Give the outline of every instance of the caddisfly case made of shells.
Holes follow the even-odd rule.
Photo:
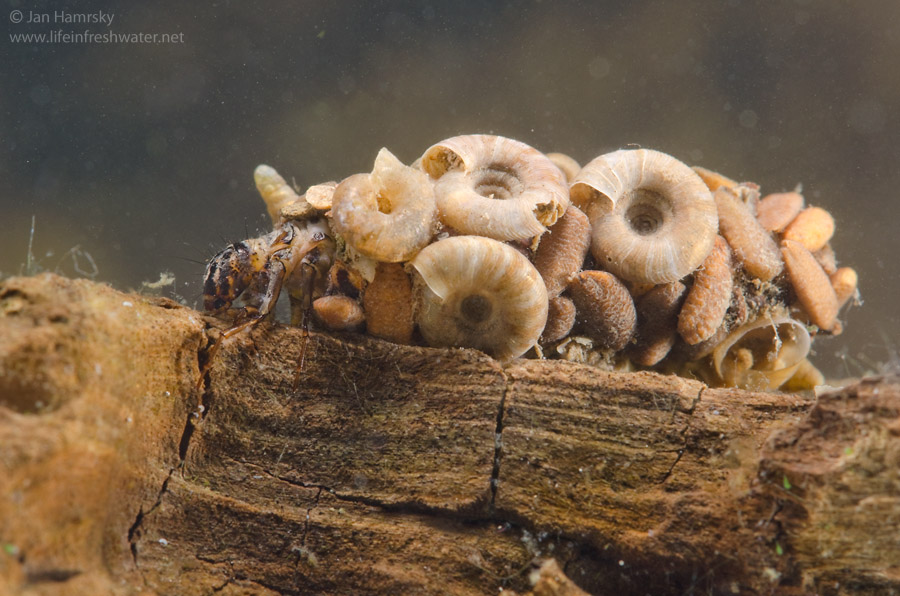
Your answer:
[[[856,271],[838,265],[832,245],[835,221],[822,206],[807,206],[799,189],[760,197],[759,187],[649,149],[618,150],[590,159],[583,168],[567,154],[542,152],[520,141],[493,135],[461,135],[433,144],[409,167],[385,148],[376,155],[372,171],[313,185],[302,196],[272,167],[261,164],[253,174],[274,226],[271,232],[227,247],[209,262],[203,289],[206,309],[235,319],[225,339],[271,316],[282,289],[290,297],[292,323],[332,332],[368,334],[390,342],[481,350],[502,361],[529,356],[574,359],[612,370],[648,369],[697,377],[710,384],[765,388],[810,386],[823,377],[807,359],[815,334],[839,334],[841,307],[858,295]]]

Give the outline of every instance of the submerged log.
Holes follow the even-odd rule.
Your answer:
[[[541,594],[806,594],[892,593],[900,589],[900,380],[871,378],[815,399],[796,395],[709,388],[699,382],[651,373],[614,374],[567,362],[520,360],[504,366],[479,352],[399,346],[357,335],[327,335],[267,324],[226,341],[209,363],[210,348],[224,324],[168,300],[121,293],[98,284],[48,275],[6,280],[0,291],[0,594],[496,594],[500,591]]]

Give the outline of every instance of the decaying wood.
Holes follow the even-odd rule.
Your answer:
[[[565,362],[520,360],[505,366],[476,351],[402,347],[357,335],[331,336],[266,324],[226,342],[200,378],[221,323],[166,300],[119,293],[105,286],[47,275],[7,280],[0,290],[0,594],[497,594],[501,590],[523,594],[797,594],[892,593],[900,590],[900,388],[898,379],[872,379],[814,398],[707,388],[696,381],[647,373],[612,374]]]

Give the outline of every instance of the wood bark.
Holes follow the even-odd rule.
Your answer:
[[[267,323],[223,343],[210,362],[211,346],[225,324],[165,299],[124,294],[103,285],[48,276],[9,279],[0,289],[0,594],[490,594],[505,593],[564,594],[888,594],[900,591],[900,384],[896,378],[869,379],[814,397],[710,388],[696,381],[650,373],[615,374],[561,361],[519,360],[504,366],[479,352],[400,346],[357,335],[324,335]]]

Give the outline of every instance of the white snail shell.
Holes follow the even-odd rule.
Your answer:
[[[463,234],[479,235],[502,241],[523,240],[540,235],[564,213],[570,201],[564,174],[548,157],[524,143],[503,137],[490,135],[465,135],[451,138],[434,145],[425,152],[420,161],[421,168],[435,179],[435,193],[442,222]]]
[[[416,320],[423,337],[429,345],[440,347],[466,347],[479,349],[500,360],[507,360],[520,356],[538,341],[547,319],[548,299],[544,284],[538,272],[525,256],[509,246],[489,238],[472,236],[457,236],[439,240],[419,252],[409,265],[415,273],[417,297]]]
[[[671,156],[657,151],[638,149],[616,151],[594,159],[580,171],[571,187],[572,202],[587,213],[592,225],[592,253],[599,265],[623,279],[633,282],[660,284],[679,280],[696,269],[712,250],[718,226],[716,206],[705,183],[691,168]]]

